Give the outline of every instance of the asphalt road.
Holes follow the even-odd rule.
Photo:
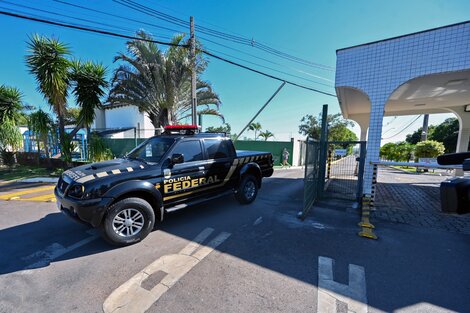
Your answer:
[[[346,305],[370,312],[470,312],[470,270],[467,265],[470,258],[470,236],[419,228],[398,224],[376,223],[378,242],[358,237],[358,214],[341,208],[345,203],[332,203],[331,207],[315,208],[303,223],[294,217],[302,204],[302,170],[278,170],[273,178],[266,179],[256,201],[249,206],[241,206],[230,196],[172,214],[141,243],[126,248],[112,248],[86,227],[69,220],[56,210],[55,203],[10,201],[0,201],[0,312],[101,312],[111,308],[117,312],[138,312],[145,301],[149,312],[323,312],[330,304],[338,312],[347,312]],[[139,290],[129,287],[133,277],[142,277]],[[194,244],[194,239],[202,233],[208,236],[201,247]],[[194,249],[193,258],[181,256]],[[214,238],[222,238],[209,249]]]

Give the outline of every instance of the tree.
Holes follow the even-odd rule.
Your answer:
[[[254,131],[254,140],[257,140],[258,136],[258,134],[257,133],[261,131],[262,127],[260,123],[258,122],[252,122],[249,126],[248,128],[250,131]]]
[[[328,128],[328,141],[354,141],[358,140],[357,135],[348,128],[354,125],[352,121],[346,120],[341,117],[341,114],[328,114],[327,118]],[[299,133],[305,136],[308,136],[319,141],[321,132],[321,114],[317,116],[309,115],[304,116],[301,120],[301,124],[299,126]]]
[[[30,71],[35,77],[38,87],[38,91],[41,92],[45,100],[50,104],[58,119],[59,136],[62,146],[66,138],[64,120],[64,115],[66,111],[67,100],[70,77],[69,72],[70,62],[67,58],[70,53],[69,47],[63,43],[54,38],[48,38],[43,36],[35,35],[30,40],[28,44],[30,50],[30,54],[26,56],[26,61]],[[67,159],[71,158],[70,154],[65,156]]]
[[[263,138],[265,142],[266,141],[270,138],[275,136],[274,135],[274,134],[268,130],[264,130],[266,131],[260,132],[259,136]]]
[[[225,122],[222,126],[216,127],[211,126],[211,127],[206,128],[206,132],[215,133],[223,133],[230,134],[231,132],[231,128],[230,124],[226,123]]]
[[[53,122],[51,118],[47,113],[40,109],[29,116],[29,120],[30,130],[36,135],[38,147],[38,157],[40,154],[40,141],[42,141],[46,155],[46,157],[49,157],[48,141],[49,135],[53,130]]]
[[[78,121],[74,130],[70,133],[70,137],[73,137],[80,129],[84,127],[88,129],[94,121],[95,115],[95,109],[101,105],[101,97],[103,97],[105,93],[105,88],[109,85],[105,78],[106,73],[106,69],[102,64],[94,63],[90,61],[83,62],[75,61],[71,65],[71,79],[72,93],[75,97],[80,109],[78,116]]]
[[[413,157],[414,146],[404,141],[400,142],[394,143],[388,143],[384,145],[380,148],[380,157],[387,160],[399,162],[403,161],[409,162]]]
[[[0,157],[3,163],[7,165],[13,165],[14,161],[14,153],[20,148],[22,141],[22,136],[18,127],[18,123],[21,117],[22,101],[22,96],[20,91],[16,88],[1,85],[0,88]]]
[[[181,120],[191,116],[191,62],[188,49],[176,46],[172,46],[165,51],[161,51],[153,41],[153,37],[143,31],[138,31],[137,36],[145,40],[133,40],[127,42],[127,54],[121,52],[115,57],[115,61],[121,61],[125,64],[119,66],[114,73],[111,90],[107,102],[110,104],[136,105],[141,112],[146,112],[155,128],[159,128],[171,124],[177,123]],[[221,103],[219,97],[214,91],[210,83],[198,79],[196,87],[197,104],[199,109],[197,114],[215,115],[223,118],[218,110]],[[196,71],[199,75],[205,70],[207,63],[203,58],[201,53],[197,54]],[[183,45],[184,35],[176,35],[171,42],[175,45]]]
[[[440,142],[435,141],[431,140],[426,140],[428,141],[423,141],[416,144],[415,151],[415,157],[418,158],[434,158],[444,153],[445,149],[444,145]]]
[[[420,128],[411,134],[406,135],[406,142],[407,142],[414,145],[421,141],[422,133],[422,127],[420,127]],[[432,138],[434,130],[436,127],[433,125],[429,125],[428,128],[428,133],[427,137],[430,139]]]
[[[69,125],[75,125],[79,122],[80,108],[76,107],[69,107],[65,113],[64,116],[64,122],[66,126]]]
[[[428,138],[435,141],[442,142],[445,148],[445,153],[452,153],[456,151],[459,129],[459,123],[457,118],[449,118],[440,124],[436,126],[432,134],[433,135]],[[470,144],[469,147],[470,149]]]
[[[38,86],[38,91],[42,93],[46,101],[50,104],[58,119],[59,137],[60,138],[61,150],[65,160],[71,161],[71,156],[72,148],[71,141],[77,132],[83,127],[87,127],[93,122],[95,108],[101,105],[100,97],[104,96],[104,88],[108,87],[105,78],[106,72],[106,68],[100,64],[90,62],[70,61],[67,57],[71,54],[68,46],[54,38],[49,38],[42,36],[34,35],[28,44],[30,51],[26,58],[30,73],[34,75]],[[74,128],[69,135],[65,133],[65,118],[67,110],[67,97],[69,93],[69,88],[75,97],[76,101],[80,108],[80,112]]]

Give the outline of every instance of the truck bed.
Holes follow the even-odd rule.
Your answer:
[[[241,150],[236,150],[236,154],[238,158],[244,157],[259,156],[268,154],[268,152],[255,151]]]

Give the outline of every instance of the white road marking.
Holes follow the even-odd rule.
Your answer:
[[[261,223],[263,219],[264,218],[261,217],[257,218],[253,224],[253,226],[255,226]]]
[[[317,313],[337,313],[337,300],[346,303],[348,307],[348,313],[368,313],[365,272],[363,267],[349,263],[349,284],[347,285],[334,281],[333,272],[333,266],[334,260],[330,258],[320,256],[318,262],[318,294]]]
[[[98,234],[95,232],[87,231],[91,236],[86,238],[71,245],[67,247],[63,247],[60,243],[53,243],[44,249],[37,251],[33,253],[28,256],[22,258],[23,261],[27,261],[37,259],[39,258],[39,260],[25,267],[25,271],[23,273],[27,274],[32,272],[28,270],[48,266],[51,262],[59,257],[76,249],[98,238]]]
[[[165,255],[159,258],[145,268],[115,290],[110,294],[103,304],[103,311],[106,313],[112,312],[117,313],[121,312],[132,313],[145,312],[168,290],[182,277],[214,250],[218,246],[226,240],[231,235],[230,233],[222,232],[205,246],[200,247],[203,241],[211,235],[214,230],[211,228],[206,228],[198,235],[185,247],[177,254]],[[145,280],[153,274],[160,271],[166,273],[166,276],[150,290],[143,288],[142,285]]]

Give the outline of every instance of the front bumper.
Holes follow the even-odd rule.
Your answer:
[[[75,199],[61,195],[56,187],[54,190],[54,192],[57,202],[58,209],[68,216],[75,220],[79,222],[90,224],[94,227],[98,227],[100,225],[104,215],[107,209],[112,202],[114,198],[102,198],[85,200]]]

